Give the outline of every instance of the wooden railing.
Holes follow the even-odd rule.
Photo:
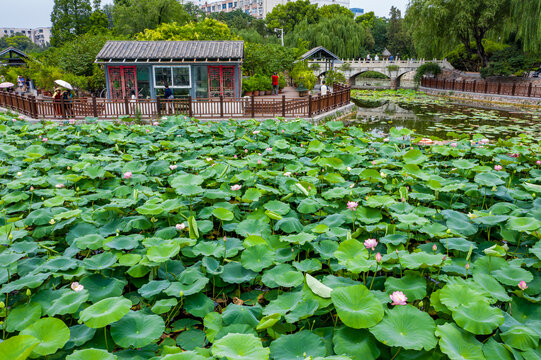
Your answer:
[[[23,114],[35,119],[83,119],[87,117],[92,117],[100,119],[112,119],[120,117],[127,117],[147,119],[155,119],[163,116],[180,114],[203,119],[246,118],[285,117],[289,118],[304,117],[310,117],[327,112],[350,103],[350,89],[348,85],[335,84],[333,92],[323,96],[309,96],[301,98],[286,98],[285,96],[273,98],[257,98],[257,97],[196,99],[190,97],[170,100],[159,99],[144,99],[132,100],[127,98],[118,100],[111,100],[93,97],[89,98],[78,98],[67,102],[63,99],[55,100],[49,98],[39,99],[32,96],[24,96],[0,90],[0,106]]]
[[[423,77],[421,81],[421,86],[423,87],[447,90],[466,92],[501,95],[512,96],[517,96],[535,98],[541,98],[541,86],[537,86],[530,82],[529,84],[505,83],[492,81],[480,80],[475,79],[471,80],[462,79],[462,80],[434,78]]]

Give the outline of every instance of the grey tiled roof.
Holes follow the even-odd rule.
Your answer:
[[[121,60],[156,60],[173,61],[178,60],[233,59],[242,59],[244,55],[244,41],[107,41],[96,57],[98,61]]]
[[[318,46],[310,50],[301,56],[300,60],[305,60],[309,58],[318,53],[320,53],[321,57],[330,59],[338,61],[342,60],[333,53],[327,49],[322,46]]]

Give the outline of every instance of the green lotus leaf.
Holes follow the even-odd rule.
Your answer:
[[[123,289],[127,284],[127,281],[105,276],[98,274],[93,274],[83,278],[80,282],[88,292],[90,301],[94,303],[107,298],[112,297],[117,297],[122,295]]]
[[[223,208],[215,208],[212,213],[215,217],[223,221],[230,221],[234,219],[234,214],[230,210]]]
[[[455,168],[462,169],[471,169],[478,165],[476,163],[476,162],[470,160],[464,159],[460,159],[456,160],[453,160],[452,163]]]
[[[224,270],[220,276],[224,281],[228,283],[239,284],[244,282],[248,282],[252,280],[256,277],[256,273],[243,267],[240,263],[232,262],[224,265]]]
[[[251,246],[242,252],[241,259],[241,263],[244,268],[251,270],[255,272],[259,272],[264,269],[270,267],[274,263],[275,257],[275,253],[269,249],[269,247],[265,244],[261,244],[259,245]]]
[[[170,282],[166,280],[153,280],[145,284],[138,289],[138,293],[144,298],[149,299],[159,294],[170,286]]]
[[[86,289],[76,292],[70,289],[64,289],[59,297],[55,298],[52,302],[50,308],[49,306],[46,313],[50,316],[72,314],[78,311],[82,304],[83,304],[87,301],[89,297],[89,293]]]
[[[428,159],[426,155],[423,154],[420,150],[416,149],[412,149],[407,152],[407,153],[403,155],[403,159],[406,164],[420,164],[424,162]]]
[[[75,240],[74,244],[80,249],[86,249],[97,250],[101,248],[102,247],[105,240],[101,235],[97,234],[89,234]]]
[[[40,343],[40,339],[30,335],[21,334],[16,336],[11,337],[0,343],[0,353],[5,359],[14,360],[24,360],[28,358],[32,352]]]
[[[96,332],[96,329],[90,328],[83,324],[75,325],[69,328],[70,332],[70,339],[63,349],[71,349],[76,346],[80,346],[86,343],[93,338]]]
[[[510,266],[504,269],[498,269],[492,272],[492,276],[501,283],[505,285],[513,286],[517,286],[520,281],[525,281],[527,284],[533,280],[533,275],[528,271],[524,269],[514,266]]]
[[[423,217],[421,217],[413,213],[409,213],[407,214],[393,214],[393,217],[396,217],[401,223],[411,225],[417,225],[421,226],[426,224],[430,221]]]
[[[516,231],[522,232],[526,231],[531,232],[541,228],[541,222],[537,219],[530,217],[510,217],[506,224],[509,229]]]
[[[330,298],[332,289],[329,287],[325,285],[315,278],[309,274],[306,274],[306,283],[312,292],[317,295],[324,298]]]
[[[313,199],[309,198],[305,199],[303,199],[300,203],[297,209],[299,213],[304,214],[311,214],[316,212],[323,206],[319,202]]]
[[[347,359],[358,360],[375,360],[379,358],[380,354],[380,350],[378,349],[376,341],[366,329],[353,329],[346,327],[340,327],[334,331],[333,337],[334,351],[336,354],[347,355]]]
[[[486,298],[478,291],[470,286],[458,284],[447,284],[441,289],[440,294],[440,301],[448,308],[453,311],[459,308],[467,305],[473,302],[488,302]]]
[[[382,320],[384,313],[383,307],[378,299],[363,285],[352,286],[334,289],[331,293],[331,298],[341,321],[347,326],[355,329],[368,328],[373,326]]]
[[[474,281],[494,299],[500,301],[507,302],[511,301],[511,297],[507,293],[506,289],[493,277],[487,274],[481,273],[475,273],[473,277]]]
[[[117,262],[117,258],[114,253],[107,252],[103,252],[103,253],[95,255],[91,257],[87,258],[82,261],[83,266],[90,270],[101,270],[113,267],[113,265]]]
[[[349,271],[357,274],[361,272],[368,271],[370,268],[371,264],[368,260],[368,250],[357,240],[352,239],[341,242],[337,249],[334,253],[334,255],[341,265],[345,266],[347,269]]]
[[[311,357],[324,356],[326,355],[326,348],[319,336],[307,330],[288,335],[282,335],[271,343],[270,348],[272,358],[276,360],[304,360],[307,356]]]
[[[486,359],[482,351],[482,344],[472,335],[460,329],[455,325],[451,323],[446,323],[443,325],[438,325],[435,332],[435,335],[440,338],[439,342],[440,350],[452,360],[486,360]]]
[[[120,346],[127,348],[131,347],[138,348],[143,347],[156,341],[160,338],[165,329],[165,325],[164,320],[160,316],[152,314],[145,314],[140,311],[130,311],[118,321],[111,325],[111,335],[116,343]]]
[[[187,350],[193,350],[198,347],[203,348],[207,343],[204,332],[198,329],[189,329],[184,331],[177,336],[176,341],[177,345],[179,345],[182,349]]]
[[[500,335],[505,344],[517,349],[524,351],[536,348],[539,343],[539,334],[532,329],[526,326],[518,325],[512,327],[506,331],[501,333]]]
[[[400,256],[400,263],[404,268],[413,269],[424,268],[432,266],[438,266],[443,264],[443,255],[439,254],[431,254],[421,251],[419,252],[406,253]]]
[[[285,242],[291,243],[293,244],[304,245],[305,243],[313,241],[316,237],[312,234],[302,232],[302,233],[294,235],[284,236],[280,236],[280,241]]]
[[[211,349],[213,356],[222,357],[228,360],[268,360],[270,352],[269,348],[264,348],[261,343],[261,340],[253,335],[243,334],[236,334],[232,333],[225,336],[214,343]]]
[[[265,315],[279,314],[284,317],[288,311],[293,308],[303,300],[302,292],[289,292],[281,294],[275,299],[270,301],[268,305],[264,308],[263,313]]]
[[[270,287],[276,287],[280,286],[287,287],[294,287],[299,285],[303,283],[304,277],[302,273],[298,271],[289,264],[280,264],[270,269],[265,271],[262,278],[262,282],[266,285]]]
[[[467,252],[472,248],[473,250],[477,249],[477,245],[474,243],[463,238],[447,238],[443,239],[440,239],[439,242],[447,249],[451,250],[455,250],[463,252]]]
[[[263,207],[267,210],[272,211],[280,215],[284,216],[288,214],[290,210],[290,205],[281,201],[273,200],[264,204]]]
[[[184,302],[184,308],[186,312],[194,316],[203,318],[205,315],[214,310],[215,306],[214,301],[202,293],[196,293],[198,294],[191,295],[187,297]]]
[[[273,314],[272,314],[262,317],[258,324],[256,328],[258,331],[270,328],[276,324],[281,319],[281,315],[277,313]]]
[[[27,327],[31,324],[35,322],[41,317],[42,311],[40,304],[33,302],[21,305],[16,307],[11,311],[9,313],[5,321],[6,325],[6,330],[11,333],[15,331],[20,331]]]
[[[372,207],[366,207],[360,206],[356,209],[355,214],[355,218],[363,223],[368,224],[373,224],[377,223],[382,220],[382,215],[380,210],[371,208]]]
[[[98,349],[86,349],[80,350],[74,352],[66,357],[66,360],[116,360],[117,356],[110,353],[104,350]]]
[[[180,292],[182,292],[183,296],[187,296],[192,295],[199,292],[204,289],[206,285],[210,280],[202,274],[198,269],[192,267],[183,271],[178,277],[178,281],[172,282],[170,286],[163,292],[167,295],[177,297],[181,297]],[[224,270],[227,265],[236,263],[231,263],[224,266]],[[237,272],[232,271],[233,274]]]
[[[180,246],[177,242],[173,241],[162,241],[159,245],[155,246],[151,246],[147,251],[147,256],[149,260],[153,262],[160,263],[167,261],[174,257],[178,254],[180,250]]]
[[[438,342],[434,334],[436,328],[434,320],[426,313],[410,305],[404,306],[396,306],[387,312],[382,321],[377,324],[369,330],[379,341],[388,346],[399,347],[406,349],[417,350],[430,350],[437,346]]]
[[[487,303],[479,301],[475,301],[457,308],[452,311],[453,317],[458,326],[476,335],[487,335],[491,333],[504,322],[504,318],[500,309],[491,306]]]
[[[156,314],[163,314],[170,311],[172,308],[178,304],[177,300],[173,298],[168,298],[170,299],[162,299],[155,302],[151,309],[152,312]]]
[[[209,358],[205,356],[203,356],[191,351],[185,351],[185,352],[174,354],[169,354],[162,357],[161,360],[208,360]]]
[[[131,301],[123,297],[114,297],[101,300],[82,311],[81,310],[79,322],[84,322],[89,328],[99,328],[104,327],[119,320],[128,313],[132,305]]]
[[[396,204],[396,202],[391,196],[387,195],[375,195],[371,196],[368,196],[368,197],[365,202],[366,206],[367,206],[371,208],[379,208],[393,206],[391,205]]]
[[[305,299],[297,304],[285,315],[285,319],[287,323],[293,324],[300,320],[305,319],[312,316],[318,310],[319,306],[319,302],[314,299]]]
[[[70,332],[68,328],[62,320],[54,318],[42,318],[33,323],[21,331],[19,335],[29,335],[39,340],[39,344],[33,348],[32,356],[44,356],[54,354],[66,344],[70,337]]]
[[[505,257],[506,255],[506,250],[501,246],[496,244],[492,246],[483,250],[484,253],[489,256],[501,257]]]
[[[475,176],[474,181],[479,184],[483,186],[490,187],[490,188],[501,185],[505,183],[500,177],[493,172],[487,172],[483,173],[480,173]]]
[[[403,277],[401,278],[388,277],[385,282],[385,288],[388,295],[396,291],[402,291],[407,297],[410,302],[414,300],[422,299],[426,296],[427,292],[426,287],[426,281],[424,277],[420,276],[420,274],[416,272],[411,272],[407,271]]]

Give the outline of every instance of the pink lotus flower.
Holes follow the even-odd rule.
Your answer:
[[[499,171],[503,169],[504,168],[500,165],[495,165],[494,168],[494,170]]]
[[[528,287],[525,281],[520,281],[518,285],[518,287],[522,290],[526,290]]]
[[[436,252],[438,248],[436,244],[433,244],[432,249],[435,253]]]
[[[407,298],[405,294],[403,292],[399,291],[394,291],[390,296],[390,297],[392,301],[392,305],[407,305]]]
[[[126,179],[130,179],[132,176],[132,172],[127,172],[125,173],[124,173],[123,177]]]
[[[487,144],[491,141],[490,140],[485,138],[485,139],[480,140],[479,143],[480,144]]]
[[[517,158],[521,155],[517,153],[513,153],[508,155],[511,157],[516,158]]]
[[[206,158],[206,161],[209,162],[213,161],[213,159],[209,157],[210,158]]]
[[[34,187],[32,185],[30,188],[30,191],[34,191]]]
[[[42,138],[42,140],[43,142],[47,142],[48,140],[48,138],[44,138],[46,137]]]
[[[450,146],[454,148],[455,148],[459,145],[456,143],[451,143]]]
[[[263,154],[259,153],[258,152],[258,156],[261,156]]]
[[[231,186],[231,190],[233,191],[237,191],[241,189],[242,187],[242,186],[238,184],[234,184],[236,185]]]
[[[72,125],[76,123],[76,120],[74,119],[69,119],[69,124],[70,124]]]
[[[379,263],[382,261],[382,255],[378,252],[375,256],[376,261]]]
[[[258,130],[256,130],[252,132],[254,133],[252,134],[256,135],[260,133],[260,131]]]
[[[303,144],[300,144],[301,149],[303,146]]]
[[[40,139],[43,137],[40,135],[37,137]]]
[[[248,149],[245,149],[245,153],[248,153]]]
[[[236,154],[234,155],[234,159],[237,159],[238,158]]]
[[[260,159],[258,159],[257,164],[262,164],[262,160]]]
[[[469,270],[470,266],[468,262],[465,266],[466,270]]]
[[[175,226],[176,230],[181,231],[185,229],[186,227],[187,226],[183,223],[179,223],[181,224],[176,224]]]
[[[348,210],[355,211],[358,206],[358,202],[350,201],[348,203],[347,201],[347,206]]]
[[[376,161],[374,159],[371,163],[372,165],[376,165]]]
[[[148,129],[145,130],[147,134],[148,133],[151,131]]]
[[[312,187],[311,189],[311,186],[308,186],[308,191],[311,191]]]
[[[283,129],[280,131],[283,133],[286,131]]]
[[[536,163],[537,165],[541,165],[541,160],[537,160]]]
[[[385,138],[384,137],[383,142],[389,142],[389,138]]]
[[[64,188],[64,184],[56,184],[55,187],[61,189],[59,188]]]
[[[77,282],[73,282],[71,285],[71,289],[76,292],[80,292],[80,291],[84,290],[84,286],[80,284]]]
[[[290,177],[291,176],[291,172],[285,172],[283,175],[287,177]]]
[[[18,119],[19,117],[19,120],[24,120],[24,116],[23,115],[19,115]]]
[[[266,151],[271,152],[272,151],[272,147],[268,147],[266,150]]]
[[[171,165],[169,166],[170,170],[173,170],[177,169],[177,165]]]
[[[159,122],[153,122],[153,124],[151,125],[155,126],[159,126]]]
[[[378,245],[378,241],[375,239],[368,239],[364,241],[364,246],[368,249],[372,249],[370,250],[374,251],[376,246]]]

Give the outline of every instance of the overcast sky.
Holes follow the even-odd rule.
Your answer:
[[[26,27],[30,28],[44,26],[50,26],[50,14],[53,8],[54,0],[0,0],[0,27]],[[357,7],[364,8],[366,12],[373,11],[379,16],[388,16],[389,10],[392,6],[396,6],[404,13],[408,0],[351,0],[351,7]],[[102,4],[112,3],[114,0],[102,0]]]

